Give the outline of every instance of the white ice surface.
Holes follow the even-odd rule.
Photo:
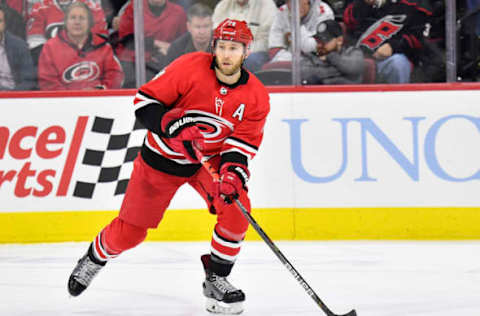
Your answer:
[[[67,279],[77,260],[86,251],[87,243],[72,243],[21,245],[0,245],[0,316],[9,316],[117,315],[154,316],[194,316],[207,315],[201,290],[203,275],[199,256],[210,248],[207,242],[146,242],[110,262],[82,295],[76,298],[69,297],[66,287]],[[349,242],[276,242],[276,244],[312,287],[321,299],[336,313],[345,313],[355,307],[359,316],[480,316],[480,242],[389,242],[353,241]],[[245,242],[242,251],[230,278],[231,282],[246,291],[245,316],[307,316],[324,314],[263,242]]]

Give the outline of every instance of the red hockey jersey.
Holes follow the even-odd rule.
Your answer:
[[[34,48],[45,43],[49,39],[55,36],[58,32],[59,28],[63,26],[64,22],[64,12],[59,5],[56,0],[42,0],[33,5],[27,24],[27,40],[30,49]],[[91,10],[94,20],[94,25],[92,29],[92,33],[100,33],[107,34],[107,26],[103,10],[98,2],[91,0],[74,0],[83,2],[87,4]]]
[[[66,31],[62,30],[56,37],[47,41],[43,48],[39,59],[38,72],[39,88],[42,90],[76,90],[93,89],[101,87],[108,88],[120,88],[123,82],[124,74],[118,59],[114,56],[112,47],[97,35],[93,35],[93,39],[90,37],[84,47],[80,50],[70,43],[66,34]]]
[[[254,157],[262,140],[265,121],[270,108],[268,94],[265,87],[255,76],[243,69],[239,82],[233,85],[227,85],[219,82],[214,71],[212,54],[201,52],[195,52],[181,56],[164,69],[151,81],[141,87],[134,100],[135,111],[147,106],[156,105],[171,108],[181,108],[187,116],[193,117],[205,138],[205,147],[202,151],[204,155],[209,156],[219,154],[234,153],[241,156],[247,161]],[[148,164],[157,169],[176,174],[174,166],[191,164],[181,153],[173,151],[169,145],[169,140],[149,130],[142,149],[142,155]],[[155,124],[160,127],[160,117]]]
[[[355,0],[348,5],[344,12],[344,21],[351,36],[359,41],[355,44],[368,54],[372,54],[385,43],[389,43],[392,48],[394,53],[401,53],[406,54],[410,58],[421,52],[422,46],[423,38],[428,36],[428,31],[430,26],[429,19],[432,13],[429,9],[421,5],[422,1],[412,0],[387,1],[381,8],[375,8],[371,5],[369,5],[363,0]],[[412,62],[416,59],[412,57]]]
[[[151,50],[153,47],[153,41],[158,40],[170,43],[186,32],[186,23],[187,19],[184,10],[181,6],[167,0],[164,9],[160,15],[156,16],[150,9],[147,0],[143,0],[144,22],[144,29],[146,49],[145,54],[146,60],[150,60]],[[119,27],[119,37],[122,39],[134,33],[134,13],[133,2],[130,2],[121,16]],[[117,55],[121,61],[134,61],[134,54],[133,45],[127,46],[129,45],[120,45],[117,51]],[[129,42],[133,43],[133,39]]]

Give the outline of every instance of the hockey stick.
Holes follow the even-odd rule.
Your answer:
[[[252,216],[238,199],[233,199],[236,205],[252,226],[282,263],[307,293],[323,311],[328,316],[357,316],[356,311],[352,310],[346,314],[334,314],[318,296],[306,281],[276,246],[255,220]],[[202,155],[199,150],[195,150],[197,156],[200,160],[202,165],[210,174],[215,182],[220,182],[220,176],[213,166],[209,163],[207,158]]]

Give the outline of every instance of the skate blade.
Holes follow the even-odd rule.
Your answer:
[[[227,303],[221,302],[211,298],[207,298],[206,305],[206,310],[211,313],[215,314],[236,315],[241,314],[243,311],[243,302],[229,303]]]

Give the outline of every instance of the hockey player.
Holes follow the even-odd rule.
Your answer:
[[[250,211],[250,205],[246,185],[249,176],[248,163],[255,155],[263,137],[263,129],[269,109],[269,98],[266,89],[258,79],[242,67],[253,38],[250,30],[244,21],[225,19],[214,31],[212,46],[213,53],[195,52],[181,56],[164,69],[153,79],[139,89],[134,100],[135,115],[148,130],[140,155],[136,158],[129,185],[118,216],[98,234],[83,257],[79,260],[68,281],[68,289],[71,295],[78,296],[88,287],[92,279],[108,261],[128,249],[134,247],[144,240],[149,228],[156,228],[175,193],[181,185],[188,183],[203,197],[211,213],[216,214],[216,223],[211,241],[211,253],[200,257],[206,274],[202,290],[207,299],[207,311],[234,314],[243,312],[242,302],[246,299],[243,291],[235,287],[227,280],[239,252],[249,223],[231,200],[237,198]],[[221,177],[220,183],[214,182],[210,174],[201,165],[194,148],[199,148],[201,152],[218,171]]]

